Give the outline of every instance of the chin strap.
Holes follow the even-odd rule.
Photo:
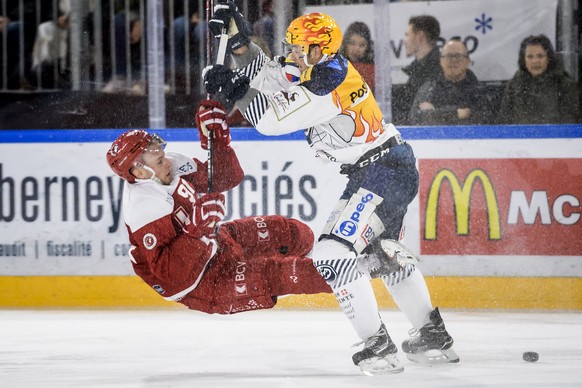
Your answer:
[[[144,165],[141,167],[152,173],[152,176],[148,179],[160,184],[164,184],[159,180],[161,179],[157,178],[153,169],[145,165]]]
[[[307,67],[311,67],[314,66],[308,63],[307,54],[304,54],[302,58],[304,63]],[[328,54],[323,54],[322,57],[318,63],[321,63],[325,61],[329,56]]]

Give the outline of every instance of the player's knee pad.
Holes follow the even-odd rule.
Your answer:
[[[329,239],[323,239],[316,244],[312,252],[312,256],[314,264],[319,273],[332,289],[337,289],[363,275],[358,271],[357,262],[355,254],[348,245],[338,241]]]
[[[381,276],[384,283],[387,287],[391,287],[395,286],[403,281],[412,275],[416,269],[415,265],[411,264],[406,264],[398,269],[398,270],[386,275]]]
[[[332,236],[345,242],[351,246],[358,255],[371,243],[373,239],[381,234],[385,229],[383,223],[376,213],[376,207],[384,200],[380,196],[361,187],[349,200],[340,200],[328,220],[322,231],[322,235]]]
[[[290,233],[290,240],[288,244],[288,251],[285,253],[289,255],[303,256],[307,255],[313,248],[315,238],[313,232],[309,226],[295,219],[286,219]]]
[[[362,275],[358,270],[356,258],[340,258],[342,259],[318,260],[314,261],[314,265],[319,273],[332,289],[336,290],[361,277]]]

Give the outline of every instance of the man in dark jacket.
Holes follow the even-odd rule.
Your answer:
[[[484,122],[483,106],[480,102],[477,77],[468,68],[471,63],[465,44],[459,40],[451,40],[443,46],[440,64],[443,73],[435,79],[424,83],[415,96],[409,115],[410,123],[414,125],[467,124],[475,124]]]
[[[425,82],[435,79],[442,74],[439,62],[440,58],[440,54],[437,43],[440,33],[440,25],[437,19],[432,16],[426,15],[414,16],[410,18],[404,42],[407,56],[414,56],[415,60],[409,65],[403,68],[404,73],[409,77],[401,95],[395,97],[394,102],[395,105],[393,122],[396,124],[408,124],[407,116],[413,101],[414,97],[419,89]]]

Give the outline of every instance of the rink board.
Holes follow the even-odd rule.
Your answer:
[[[582,309],[582,223],[580,219],[582,196],[582,125],[558,126],[404,127],[400,130],[415,149],[421,178],[419,194],[409,207],[406,223],[405,243],[423,257],[419,267],[425,275],[435,304],[456,308]],[[178,307],[165,302],[133,275],[127,254],[127,237],[120,214],[121,181],[108,170],[104,156],[110,143],[122,130],[61,131],[57,130],[0,131],[0,307]],[[261,137],[252,129],[233,129],[233,143],[246,173],[245,182],[227,194],[228,219],[275,213],[297,218],[305,222],[317,233],[326,219],[345,183],[334,166],[317,166],[300,133],[274,138]],[[207,156],[198,146],[196,129],[170,129],[158,131],[169,141],[168,151],[178,151],[203,159]],[[286,297],[279,302],[285,308],[336,308],[336,301],[328,295],[305,297]],[[375,283],[382,307],[394,307],[383,288]]]
[[[80,276],[76,277],[62,276],[24,276],[20,277],[0,277],[0,308],[149,308],[186,309],[183,305],[166,301],[139,279],[134,276]],[[427,276],[426,280],[434,306],[464,309],[516,309],[549,310],[582,310],[582,278],[468,277],[435,277]],[[277,308],[288,309],[338,309],[337,301],[332,294],[286,296],[278,301]],[[380,280],[376,279],[372,281],[380,308],[392,308],[396,307]]]

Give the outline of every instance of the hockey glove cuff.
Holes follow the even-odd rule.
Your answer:
[[[217,146],[228,146],[231,140],[229,127],[227,123],[226,109],[223,105],[216,101],[210,100],[205,100],[200,103],[197,109],[196,117],[195,118],[200,138],[201,146],[204,150],[208,150],[208,139],[210,135]]]
[[[215,65],[207,67],[203,71],[202,77],[203,75],[205,89],[210,95],[214,95],[220,93],[225,97],[227,101],[233,103],[242,98],[248,90],[250,85],[250,79],[245,75],[234,70],[229,69],[223,65]]]
[[[198,198],[194,203],[191,223],[188,228],[188,232],[195,237],[199,238],[203,236],[214,240],[216,237],[218,223],[224,219],[226,211],[225,204],[225,198],[223,194],[219,193],[207,193]]]

